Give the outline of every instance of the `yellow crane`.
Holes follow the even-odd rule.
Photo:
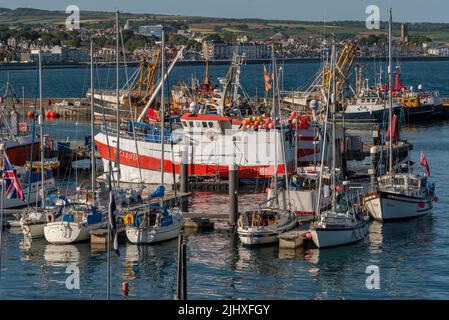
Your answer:
[[[350,42],[345,42],[342,50],[336,63],[335,82],[336,80],[336,93],[335,91],[337,101],[338,101],[339,95],[349,75],[355,58],[356,58],[357,54],[358,47],[356,43]],[[329,65],[325,65],[323,68],[322,87],[327,91],[332,80],[333,75]]]

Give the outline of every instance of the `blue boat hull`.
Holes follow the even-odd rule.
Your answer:
[[[380,110],[369,112],[339,113],[336,116],[336,120],[340,122],[344,122],[365,123],[381,123],[384,121],[388,121],[388,109]],[[400,116],[401,108],[395,108],[392,113]]]

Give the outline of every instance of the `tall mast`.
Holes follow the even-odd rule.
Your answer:
[[[394,172],[393,167],[393,152],[392,141],[393,143],[392,136],[393,135],[392,128],[392,108],[393,104],[392,87],[392,10],[390,7],[389,14],[389,63],[388,67],[389,85],[389,129],[390,133],[389,138],[389,170],[391,175],[393,176]]]
[[[116,13],[116,99],[117,103],[116,116],[116,126],[117,132],[116,153],[115,166],[117,169],[117,186],[119,186],[120,176],[120,106],[119,95],[120,97],[119,90],[120,90],[119,83],[119,10]]]
[[[331,59],[332,77],[332,93],[331,97],[332,107],[332,211],[335,212],[336,208],[336,150],[336,121],[335,117],[336,109],[336,95],[335,70],[336,66],[335,64],[336,60],[335,47],[335,36],[332,39],[332,55]]]
[[[165,149],[164,144],[165,146],[164,136],[165,130],[164,125],[165,127],[165,100],[164,102],[165,87],[164,85],[165,81],[164,76],[165,78],[165,33],[163,27],[161,35],[161,77],[162,81],[161,88],[161,100],[160,104],[161,116],[161,185],[164,186],[164,163],[165,159],[164,155]]]
[[[39,116],[40,138],[40,150],[41,156],[40,154],[41,162],[41,203],[42,203],[41,207],[44,208],[45,206],[45,186],[44,181],[45,183],[44,160],[44,151],[45,145],[44,147],[43,124],[44,119],[43,115],[43,111],[42,92],[42,72],[41,55],[41,51],[39,50],[38,58],[39,64],[39,111],[40,115]],[[31,166],[29,170],[32,170]]]
[[[205,81],[203,81],[205,85],[209,85],[209,71],[208,56],[206,56],[205,74],[204,80]]]
[[[92,197],[92,206],[95,207],[95,200],[96,172],[96,161],[95,154],[94,131],[94,86],[93,65],[94,61],[93,60],[93,41],[91,38],[90,44],[91,66],[90,70],[91,92],[91,100],[90,98],[91,106],[91,129],[90,127],[91,135],[91,171]]]
[[[274,182],[274,186],[275,202],[278,206],[279,205],[278,194],[277,177],[278,169],[278,157],[277,152],[278,150],[276,120],[277,122],[276,94],[275,96],[276,88],[276,64],[274,44],[272,46],[272,71],[273,69],[272,76],[272,106],[273,110],[274,132],[274,147],[275,151],[274,156],[275,156],[274,175],[273,174]]]

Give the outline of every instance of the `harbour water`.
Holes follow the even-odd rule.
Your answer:
[[[449,260],[449,174],[447,170],[449,163],[449,120],[404,127],[401,135],[413,143],[412,160],[418,163],[421,150],[425,153],[440,200],[429,215],[408,221],[386,223],[370,222],[370,234],[364,241],[348,246],[322,250],[306,248],[293,251],[279,250],[277,245],[250,250],[241,246],[237,238],[227,230],[226,223],[216,224],[216,230],[208,233],[192,233],[187,236],[187,275],[189,299],[443,299],[449,298],[449,276],[446,271]],[[2,263],[0,299],[106,299],[106,254],[104,249],[91,247],[90,243],[62,246],[49,245],[44,240],[25,242],[21,233],[8,230],[5,235]],[[112,257],[111,299],[172,299],[176,283],[176,240],[155,246],[136,246],[125,242],[120,245],[120,257]],[[449,71],[449,61],[431,62],[406,62],[402,64],[403,82],[416,86],[422,82],[426,88],[440,90],[444,95],[449,95],[449,84],[444,80]],[[64,84],[60,77],[68,70],[47,70],[45,87],[49,96],[82,96],[83,71],[77,69],[70,84]],[[198,193],[193,196],[191,212],[223,213],[228,211],[227,194]],[[317,71],[319,64],[286,64],[284,86],[291,89],[299,87]],[[47,123],[46,131],[60,140],[79,132],[81,139],[88,131],[86,124],[74,125],[68,122],[58,125]],[[242,70],[243,84],[249,92],[255,94],[255,84],[263,86],[261,66],[249,65]],[[80,289],[68,290],[66,284],[68,266],[78,266],[80,274]],[[367,289],[368,266],[378,266],[380,273],[380,289]],[[239,210],[251,208],[266,195],[249,193],[240,196]],[[12,71],[10,76],[18,86],[34,76],[32,70],[20,70],[21,76]],[[185,67],[184,79],[194,72],[201,76],[201,66]],[[127,297],[122,297],[120,286],[123,281],[129,282],[130,291]],[[224,75],[225,66],[211,66],[211,75]],[[4,78],[4,72],[0,72],[0,79]],[[49,83],[59,83],[56,87]]]
[[[89,65],[84,68],[77,68],[47,69],[43,65],[43,96],[55,98],[80,98],[86,96],[86,92],[90,85],[90,76]],[[418,84],[423,84],[425,90],[431,89],[440,91],[442,95],[449,96],[449,89],[447,85],[445,76],[449,71],[449,61],[404,61],[400,62],[402,82],[407,85],[413,85],[416,91]],[[281,81],[281,88],[286,91],[296,90],[308,85],[320,68],[320,62],[299,62],[297,63],[286,63]],[[6,82],[8,75],[18,97],[22,97],[22,86],[25,90],[25,97],[34,98],[38,96],[37,68],[21,70],[0,70],[0,88]],[[263,65],[259,64],[242,65],[240,79],[242,86],[250,97],[264,97]],[[201,81],[204,77],[205,67],[201,65],[184,65],[175,67],[168,79],[170,85],[183,81],[189,85],[193,76]],[[114,66],[96,68],[96,75],[97,82],[96,87],[107,88],[115,88],[115,71]],[[363,61],[358,63],[364,65],[364,78],[369,78],[371,86],[380,67],[384,67],[382,78],[385,82],[386,69],[385,62],[374,61],[372,62]],[[218,84],[217,78],[226,76],[229,66],[225,65],[209,65],[209,73],[212,83]],[[125,69],[123,66],[120,73],[122,86],[126,82]],[[129,67],[127,69],[129,76],[135,70]]]

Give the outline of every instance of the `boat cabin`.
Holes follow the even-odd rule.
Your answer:
[[[277,212],[276,211],[268,210],[255,210],[253,211],[248,211],[243,213],[242,216],[242,222],[243,226],[247,226],[254,227],[258,226],[262,227],[272,225],[276,223],[278,218],[277,216]]]
[[[226,130],[232,130],[232,119],[228,117],[210,114],[201,114],[185,113],[181,118],[181,123],[185,131],[190,132],[198,131],[205,132],[212,129],[224,135]]]
[[[391,182],[391,175],[385,175],[380,178],[380,184],[381,188],[389,189],[393,189],[395,191],[399,191],[407,195],[414,196],[420,196],[421,191],[427,188],[427,176],[422,176],[415,174],[405,173],[403,174],[398,174],[394,175],[393,180],[393,185]]]

